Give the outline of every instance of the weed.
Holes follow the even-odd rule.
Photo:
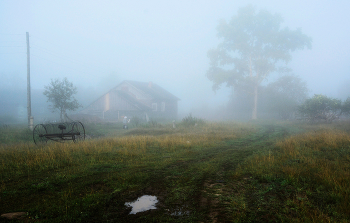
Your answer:
[[[181,125],[185,127],[191,127],[199,125],[204,125],[205,123],[204,119],[193,117],[191,113],[189,115],[183,118],[180,124]]]

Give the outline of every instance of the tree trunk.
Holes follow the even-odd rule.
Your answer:
[[[254,88],[254,102],[252,114],[252,120],[256,120],[257,118],[257,110],[258,94],[258,85],[255,85]]]
[[[63,115],[61,110],[60,115],[60,122],[63,122]]]
[[[60,122],[64,122],[64,115],[65,111],[63,110],[61,110],[60,113]]]

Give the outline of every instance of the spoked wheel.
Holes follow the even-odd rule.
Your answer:
[[[85,130],[83,124],[80,122],[74,122],[73,126],[72,127],[72,135],[73,133],[72,138],[73,142],[75,142],[75,143],[80,141],[84,141],[85,139]]]
[[[40,124],[38,125],[36,125],[33,131],[33,139],[35,144],[38,145],[47,143],[47,138],[43,135],[47,134],[47,131],[44,125]]]

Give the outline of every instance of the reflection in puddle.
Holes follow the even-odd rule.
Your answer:
[[[158,201],[156,196],[145,195],[143,196],[138,198],[136,201],[132,202],[126,202],[125,205],[131,207],[132,207],[132,211],[128,214],[134,214],[152,209],[156,209],[155,205]]]

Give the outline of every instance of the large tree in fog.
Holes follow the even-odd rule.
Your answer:
[[[208,51],[208,56],[210,59],[210,67],[207,72],[207,76],[213,83],[213,89],[216,90],[220,88],[221,84],[225,83],[230,87],[250,86],[246,90],[254,96],[254,104],[252,114],[252,119],[257,119],[258,88],[261,83],[267,76],[273,72],[280,72],[286,69],[283,65],[291,60],[291,52],[298,49],[311,48],[311,38],[302,33],[300,28],[295,30],[291,30],[287,27],[281,29],[282,17],[279,15],[262,10],[258,12],[251,5],[238,10],[237,15],[233,16],[230,22],[221,21],[217,28],[217,36],[223,40],[216,48]]]

